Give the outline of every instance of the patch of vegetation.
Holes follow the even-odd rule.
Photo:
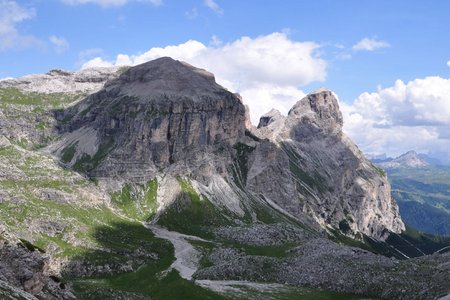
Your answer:
[[[340,221],[338,225],[339,229],[345,234],[346,234],[352,231],[350,226],[347,220],[344,219]]]
[[[61,153],[61,159],[64,163],[68,163],[71,162],[76,152],[77,142],[71,145],[64,148]]]
[[[242,143],[236,143],[233,147],[236,151],[236,158],[231,170],[232,170],[233,177],[237,186],[244,188],[246,185],[247,177],[249,168],[248,164],[248,160],[249,156],[255,148],[249,146]]]
[[[134,298],[139,299],[147,297],[151,297],[151,299],[224,299],[224,298],[208,290],[203,289],[192,282],[182,279],[176,271],[172,270],[165,274],[165,272],[174,260],[174,253],[173,246],[167,241],[154,237],[151,232],[139,224],[116,224],[112,227],[102,228],[97,229],[96,237],[98,241],[102,246],[115,252],[120,251],[125,253],[129,250],[138,248],[157,253],[158,259],[149,259],[142,265],[134,271],[124,273],[109,275],[105,275],[87,278],[77,278],[72,280],[76,294],[81,299],[101,299],[114,297],[118,294],[128,293],[128,298]],[[104,253],[97,253],[88,253],[83,256],[88,259],[93,256],[101,255]]]
[[[178,180],[182,190],[176,201],[168,208],[163,212],[158,221],[159,224],[171,230],[211,239],[212,235],[208,229],[211,227],[226,226],[235,224],[230,219],[226,218],[223,212],[219,210],[207,199],[197,194],[197,193],[189,181],[179,178]]]
[[[366,242],[362,236],[360,236],[360,239],[352,238],[348,236],[345,235],[338,230],[330,230],[328,237],[332,240],[340,244],[349,246],[353,247],[357,247],[374,253],[379,253],[368,244]]]
[[[432,254],[441,249],[450,246],[450,237],[441,237],[428,234],[425,234],[407,226],[405,231],[400,234],[390,233],[390,234],[386,241],[378,241],[363,235],[361,240],[357,240],[344,235],[336,230],[331,232],[330,238],[336,242],[349,246],[357,247],[368,251],[390,257],[394,257],[398,259],[406,259],[405,255],[409,257],[417,257],[425,255]]]
[[[7,146],[9,147],[1,148],[0,149],[0,157],[10,160],[15,160],[21,157],[21,153],[16,149],[12,146]]]
[[[212,252],[216,246],[216,244],[212,242],[209,242],[197,240],[189,240],[189,243],[195,247],[201,254],[201,257],[199,261],[199,269],[210,267],[214,265],[208,258],[208,257]]]
[[[73,169],[78,172],[84,173],[88,173],[97,167],[108,154],[114,146],[114,140],[110,140],[106,141],[99,145],[97,152],[92,157],[88,154],[84,154],[81,158],[77,160],[73,166]]]
[[[35,125],[35,127],[36,129],[43,130],[47,128],[47,124],[43,122],[41,122]]]
[[[16,88],[0,88],[0,105],[4,106],[4,105],[8,104],[28,106],[36,106],[52,108],[56,108],[64,106],[66,104],[73,102],[77,96],[75,95],[70,95],[62,93],[50,93],[48,94],[32,92],[27,93],[20,90]]]
[[[424,254],[432,254],[441,249],[450,246],[450,237],[445,237],[437,236],[420,232],[411,227],[407,226],[405,231],[400,234],[390,234],[389,238],[386,241],[386,243],[393,246],[401,251],[410,257],[420,256]]]
[[[28,241],[24,239],[19,239],[21,243],[19,244],[21,245],[27,249],[32,252],[34,251],[38,251],[42,253],[45,253],[45,249],[44,251],[41,247],[35,245]]]
[[[132,219],[144,221],[149,221],[156,211],[157,207],[157,192],[158,184],[156,178],[145,185],[133,184],[126,184],[121,191],[112,194],[111,197],[112,201],[117,207],[121,209],[124,214]]]
[[[420,228],[420,230],[426,233],[439,235],[442,236],[450,236],[450,216],[445,210],[437,208],[433,206],[426,203],[422,203],[414,201],[398,201],[401,216],[403,221],[410,226],[414,228]],[[397,195],[394,192],[393,195]]]
[[[383,169],[372,163],[371,162],[371,167],[382,177],[386,177],[386,173]]]
[[[130,68],[130,66],[122,66],[118,68],[117,73],[121,75],[122,74],[129,70]]]
[[[425,168],[410,168],[388,169],[389,180],[392,187],[392,195],[399,205],[402,218],[406,224],[421,231],[433,234],[444,235],[450,236],[450,167],[430,166]]]
[[[23,149],[28,149],[29,141],[27,139],[23,138],[18,138],[20,139],[12,139],[11,142],[16,145],[22,148]]]

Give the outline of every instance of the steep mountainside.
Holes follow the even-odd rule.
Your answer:
[[[248,124],[246,109],[238,96],[217,85],[211,73],[169,58],[162,58],[128,69],[92,70],[85,73],[50,72],[50,74],[0,82],[0,119],[2,123],[0,134],[0,294],[16,298],[67,299],[297,299],[300,294],[307,299],[357,299],[368,296],[382,298],[411,299],[430,299],[450,294],[448,241],[429,238],[416,233],[400,234],[404,227],[384,173],[365,159],[356,147],[342,132],[342,119],[337,100],[330,91],[323,90],[310,94],[295,105],[286,118],[274,110],[263,117],[257,130]],[[62,81],[69,87],[56,94],[56,90],[41,87]],[[89,82],[91,74],[103,74],[85,89],[79,88],[76,82]]]
[[[52,146],[52,150],[65,157],[66,162],[76,170],[88,173],[96,177],[113,177],[138,181],[144,181],[154,178],[162,168],[168,168],[172,163],[185,170],[176,171],[177,175],[193,172],[198,177],[209,177],[210,173],[221,173],[226,166],[219,161],[226,161],[229,150],[244,134],[245,109],[239,98],[216,84],[213,75],[203,70],[166,58],[158,60],[135,67],[124,73],[117,79],[109,82],[101,91],[91,95],[68,111],[57,115],[59,119],[69,121],[59,126],[64,138]]]
[[[261,138],[266,138],[279,146],[276,151],[282,151],[285,158],[289,163],[288,168],[292,175],[292,180],[287,181],[285,176],[275,176],[269,173],[271,184],[259,185],[257,192],[273,191],[276,186],[291,193],[284,194],[277,192],[271,196],[276,201],[290,202],[290,207],[307,213],[322,225],[331,225],[348,233],[360,233],[380,239],[388,237],[388,231],[400,233],[404,228],[398,210],[397,204],[391,199],[389,183],[384,173],[366,159],[356,146],[342,133],[343,122],[337,100],[332,92],[325,90],[320,90],[299,101],[289,112],[287,118],[274,111],[262,117],[255,134]],[[263,159],[263,166],[258,166],[259,169],[268,168],[271,162]],[[253,174],[252,180],[258,180]]]

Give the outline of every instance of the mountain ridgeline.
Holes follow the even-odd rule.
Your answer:
[[[220,181],[223,188],[236,191],[229,196],[245,193],[270,201],[299,220],[311,219],[324,226],[329,226],[353,236],[361,233],[379,239],[386,238],[389,232],[400,233],[404,228],[396,203],[390,198],[390,188],[385,176],[374,167],[342,132],[342,118],[336,98],[330,91],[318,91],[301,100],[294,106],[286,119],[245,133],[245,108],[238,96],[229,92],[215,83],[213,75],[205,71],[168,58],[162,58],[130,69],[106,84],[104,88],[60,115],[59,120],[69,120],[60,127],[61,139],[50,147],[51,151],[59,156],[75,169],[98,179],[123,179],[138,183],[146,182],[162,174],[175,177],[184,176],[205,189],[212,189],[214,195],[215,181]],[[243,205],[238,197],[232,201]]]
[[[183,62],[164,57],[130,68],[95,69],[73,72],[55,70],[43,75],[33,75],[0,82],[0,295],[15,299],[224,299],[299,299],[359,299],[363,297],[406,299],[432,299],[450,294],[449,240],[421,234],[404,225],[384,171],[371,163],[342,131],[343,119],[336,96],[329,90],[321,89],[298,101],[285,117],[275,109],[262,116],[257,128],[252,126],[240,97],[217,84],[212,74]]]

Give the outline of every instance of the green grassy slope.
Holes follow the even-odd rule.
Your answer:
[[[421,231],[433,234],[450,236],[450,168],[444,167],[431,166],[424,168],[401,168],[388,170],[388,177],[392,187],[392,195],[399,205],[402,217],[405,223]]]

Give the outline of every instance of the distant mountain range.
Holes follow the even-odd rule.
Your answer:
[[[441,165],[440,161],[430,157],[425,154],[419,154],[414,151],[410,151],[395,158],[390,158],[382,157],[372,158],[372,162],[385,169],[392,187],[392,195],[399,205],[400,211],[402,218],[406,224],[424,232],[440,235],[450,235],[450,167]]]
[[[415,151],[411,150],[395,158],[388,157],[384,154],[372,156],[368,156],[371,161],[375,163],[384,168],[412,167],[415,168],[425,167],[431,165],[442,166],[446,165],[442,161],[438,159],[422,153],[418,153]]]

